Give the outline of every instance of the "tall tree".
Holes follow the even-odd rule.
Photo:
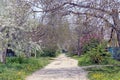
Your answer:
[[[108,28],[109,27],[111,27],[116,31],[118,43],[120,47],[120,22],[119,24],[120,20],[119,16],[120,10],[119,12],[120,7],[119,4],[120,6],[120,1],[118,0],[78,0],[80,1],[76,0],[61,0],[61,3],[53,3],[55,4],[51,6],[51,2],[50,4],[47,0],[46,2],[48,2],[47,5],[49,5],[45,8],[42,8],[42,11],[37,11],[40,12],[45,12],[47,13],[52,12],[56,12],[60,10],[61,9],[65,8],[66,9],[62,11],[65,15],[74,14],[79,15],[77,14],[82,15],[87,15],[92,16],[96,18],[98,19],[96,20],[103,20],[104,22],[104,24],[109,24]],[[44,0],[38,0],[41,2]],[[52,2],[51,0],[49,1]]]

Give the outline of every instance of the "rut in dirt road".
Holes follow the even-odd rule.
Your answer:
[[[87,76],[87,72],[82,69],[82,68],[77,66],[78,62],[78,61],[65,56],[64,54],[61,54],[59,57],[55,58],[55,60],[44,68],[38,71],[37,71],[31,75],[26,78],[26,80],[88,80]]]

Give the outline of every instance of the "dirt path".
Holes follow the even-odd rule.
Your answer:
[[[26,78],[26,80],[88,80],[86,76],[87,76],[87,72],[82,69],[82,68],[77,66],[78,63],[77,60],[75,60],[65,56],[64,54],[61,54],[59,57],[55,58],[55,60],[44,68],[38,71],[37,71],[31,75]]]

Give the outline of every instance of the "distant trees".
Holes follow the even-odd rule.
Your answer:
[[[41,4],[43,5],[43,3],[47,4],[45,6],[40,6],[42,7],[41,10],[42,11],[36,11],[39,12],[43,12],[48,13],[53,12],[51,13],[55,12],[59,12],[59,13],[56,14],[58,14],[71,15],[69,14],[84,15],[91,16],[95,21],[99,21],[99,24],[103,24],[103,25],[107,24],[109,28],[110,27],[112,28],[116,31],[118,43],[120,46],[120,29],[119,25],[120,26],[119,22],[120,22],[119,16],[120,10],[119,12],[120,5],[119,7],[120,3],[119,0],[96,0],[98,1],[94,0],[88,0],[84,1],[78,0],[80,1],[68,0],[63,0],[59,1],[59,0],[54,1],[52,0],[53,1],[49,0],[49,1],[38,0],[36,4]],[[63,11],[62,12],[61,14],[59,11]]]
[[[79,55],[80,53],[80,47],[82,47],[78,44],[80,44],[79,36],[80,37],[84,34],[88,34],[94,32],[94,31],[96,32],[97,31],[102,38],[106,35],[109,35],[108,41],[110,42],[117,43],[119,47],[120,45],[120,20],[119,15],[120,17],[120,10],[119,12],[120,6],[120,1],[118,0],[64,0],[58,1],[60,0],[53,1],[55,0],[48,0],[50,1],[45,1],[48,4],[45,6],[41,6],[41,9],[37,11],[34,10],[34,12],[42,12],[46,14],[52,13],[56,13],[53,15],[65,15],[61,17],[63,17],[67,16],[67,18],[69,17],[69,21],[71,22],[74,20],[70,20],[71,18],[70,17],[74,16],[75,17],[71,19],[77,18],[79,17],[77,16],[84,16],[79,19],[82,20],[77,22],[79,23],[74,23],[78,26],[82,26],[80,28],[76,28],[78,37],[77,39],[78,39],[77,45],[78,50],[77,51]],[[38,4],[43,4],[39,2],[44,2],[43,0],[39,0],[39,1]],[[110,31],[110,33],[105,34],[104,31]],[[106,28],[104,27],[108,27],[111,29]],[[113,39],[114,38],[116,39]],[[115,41],[112,41],[113,40]]]

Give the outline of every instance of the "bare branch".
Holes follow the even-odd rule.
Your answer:
[[[86,8],[93,9],[98,11],[105,12],[107,14],[111,15],[111,12],[109,11],[104,10],[104,9],[92,7],[91,6],[81,5],[74,3],[67,2],[65,3],[64,3],[56,7],[51,8],[51,9],[40,11],[33,11],[36,12],[49,12],[57,10],[66,5],[72,5],[74,8],[76,6],[80,8],[81,7],[82,8]]]
[[[102,16],[94,14],[88,13],[83,13],[79,12],[69,11],[71,13],[78,15],[87,15],[91,16],[102,19],[107,22],[110,23],[109,21]]]
[[[71,5],[83,8],[87,8],[96,10],[107,13],[107,14],[111,15],[111,12],[109,11],[104,10],[104,9],[92,7],[90,6],[81,5],[73,3],[68,3]]]

